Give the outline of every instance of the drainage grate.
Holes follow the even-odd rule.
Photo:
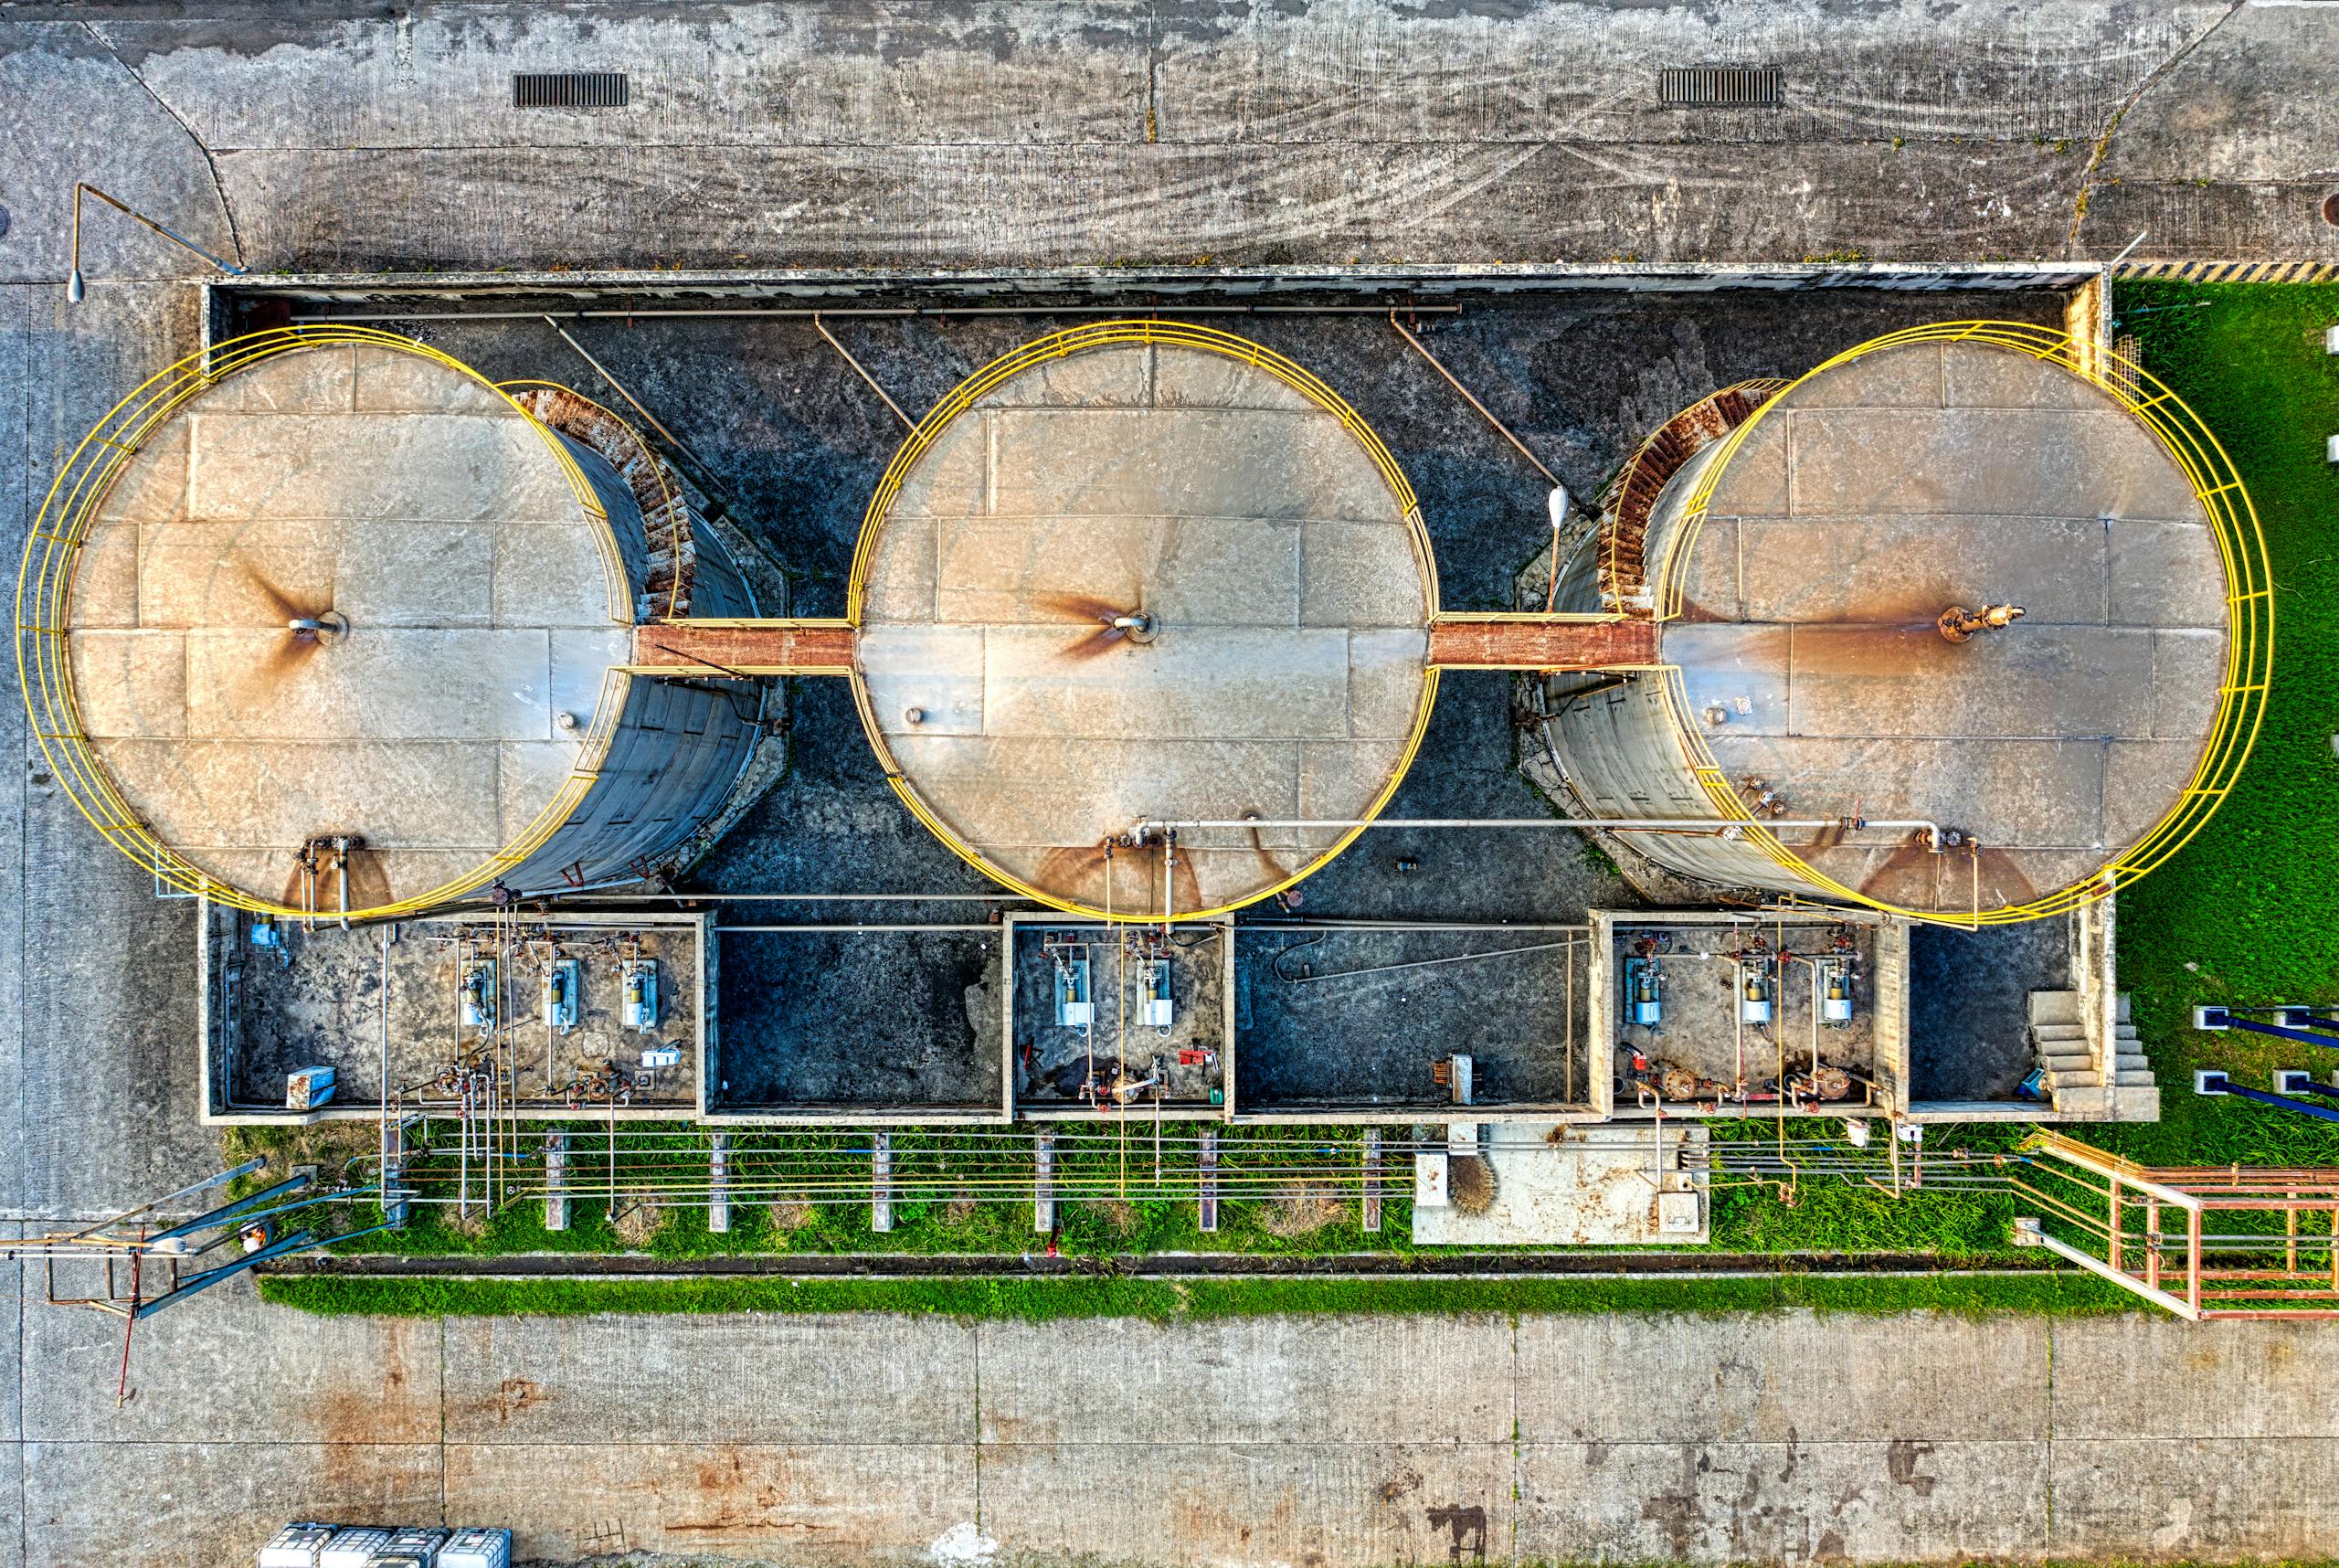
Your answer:
[[[1659,99],[1665,106],[1731,108],[1779,106],[1783,96],[1783,71],[1779,67],[1718,66],[1661,69],[1659,75]]]
[[[627,107],[630,93],[628,74],[621,72],[569,72],[566,73],[514,73],[512,78],[514,108],[522,109],[545,108],[605,109]]]

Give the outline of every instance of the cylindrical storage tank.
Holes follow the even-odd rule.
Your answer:
[[[983,368],[936,407],[905,444],[872,500],[856,558],[850,610],[858,629],[857,698],[869,737],[902,800],[953,850],[1003,885],[1053,906],[1105,918],[1163,920],[1212,916],[1286,890],[1334,857],[1392,796],[1419,745],[1436,685],[1426,651],[1437,586],[1419,507],[1394,458],[1339,396],[1297,365],[1241,337],[1172,322],[1100,322],[1034,341]],[[1132,831],[1148,821],[1181,824],[1168,833]]]
[[[2214,809],[2255,736],[2270,656],[2270,579],[2248,499],[2215,443],[2164,389],[2059,333],[2008,323],[1964,323],[1904,333],[1851,351],[1794,383],[1733,387],[1667,423],[1625,467],[1601,529],[1560,571],[1559,609],[1654,616],[1662,668],[1560,700],[1551,733],[1562,774],[1587,817],[1717,822],[1626,832],[1624,842],[1667,869],[1705,883],[1969,923],[2035,918],[2100,896],[2171,854]]]
[[[523,896],[634,879],[656,869],[720,808],[754,747],[758,696],[742,682],[650,680],[627,673],[635,623],[673,614],[749,615],[753,602],[736,567],[692,515],[685,488],[613,416],[559,388],[522,389],[528,407],[445,355],[385,334],[299,328],[243,338],[167,373],[118,408],[69,464],[28,550],[18,658],[58,778],[96,826],[164,881],[252,910],[375,916],[428,907],[489,889]]]

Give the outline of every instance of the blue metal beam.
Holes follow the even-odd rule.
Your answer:
[[[2287,1110],[2316,1119],[2339,1123],[2339,1106],[2329,1106],[2233,1084],[2225,1073],[2207,1070],[2196,1074],[2196,1093],[2210,1097],[2230,1096]]]
[[[145,1238],[148,1245],[160,1240],[216,1227],[289,1192],[305,1188],[314,1180],[313,1172],[302,1172],[245,1198],[213,1210]]]
[[[2339,1024],[2331,1025],[2332,1033],[2316,1033],[2310,1029],[2262,1022],[2222,1006],[2201,1006],[2195,1009],[2195,1027],[2215,1032],[2236,1030],[2333,1049],[2339,1049]],[[2321,1023],[2320,1017],[2302,1009],[2269,1009],[2281,1013],[2287,1020]]]

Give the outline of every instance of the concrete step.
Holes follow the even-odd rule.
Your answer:
[[[2114,1036],[2122,1039],[2140,1039],[2140,1033],[2133,1023],[2122,1022],[2114,1025]]]
[[[2140,1087],[2152,1086],[2154,1082],[2154,1075],[2149,1070],[2131,1070],[2123,1069],[2116,1072],[2114,1079],[2115,1086],[2121,1087]]]
[[[2046,1086],[2051,1090],[2080,1087],[2101,1087],[2102,1080],[2100,1073],[2090,1069],[2066,1073],[2048,1072],[2045,1075]]]
[[[2035,991],[2028,993],[2029,1022],[2034,1025],[2051,1024],[2077,1024],[2080,1019],[2077,991]]]
[[[2123,1050],[2115,1053],[2114,1058],[2116,1065],[2122,1067],[2136,1066],[2142,1067],[2149,1065],[2149,1059],[2146,1054],[2141,1051],[2131,1051]]]
[[[2090,1070],[2096,1065],[2093,1057],[2082,1053],[2056,1053],[2041,1054],[2040,1063],[2048,1072],[2070,1072]]]
[[[2115,1022],[2123,1025],[2130,1023],[2132,1013],[2132,995],[2126,992],[2121,992],[2116,994],[2115,1008]]]

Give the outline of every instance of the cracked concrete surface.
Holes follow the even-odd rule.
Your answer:
[[[996,1541],[1001,1561],[1340,1564],[1688,1560],[1911,1562],[2054,1556],[2318,1557],[2334,1543],[2314,1482],[2339,1458],[2339,1417],[2320,1393],[2308,1324],[2234,1323],[2207,1334],[2171,1319],[1613,1316],[987,1325],[877,1317],[323,1320],[259,1305],[238,1287],[152,1320],[132,1372],[137,1397],[115,1410],[116,1326],[93,1315],[31,1308],[23,1319],[26,1383],[0,1410],[22,1434],[26,1568],[77,1568],[138,1497],[142,1568],[236,1563],[284,1517],[509,1521],[521,1558],[557,1562],[611,1548],[734,1563],[838,1563],[917,1558],[956,1525]],[[309,1370],[296,1384],[250,1375],[291,1352]]]
[[[2339,258],[2339,236],[2313,210],[2334,169],[2328,82],[2337,16],[2306,4],[2058,0],[2013,14],[1982,3],[1798,4],[1708,10],[1566,1],[1407,10],[1348,0],[1272,5],[1243,0],[1000,0],[928,11],[855,0],[788,7],[421,5],[404,9],[230,6],[216,3],[113,8],[100,25],[64,6],[20,6],[0,28],[0,70],[18,78],[0,133],[23,156],[0,168],[0,198],[19,210],[56,202],[73,176],[115,181],[200,242],[240,250],[256,269],[363,270],[573,264],[1050,264],[1212,256],[1222,261],[1794,259],[1850,252],[1901,260],[2108,254],[2148,227],[2143,257],[2299,260]],[[1778,63],[1788,88],[1779,110],[1686,111],[1655,101],[1659,67],[1722,61]],[[627,70],[631,105],[606,113],[514,110],[507,72],[521,68]],[[154,271],[153,237],[104,233],[105,266]],[[49,243],[0,246],[8,278],[55,276]]]

